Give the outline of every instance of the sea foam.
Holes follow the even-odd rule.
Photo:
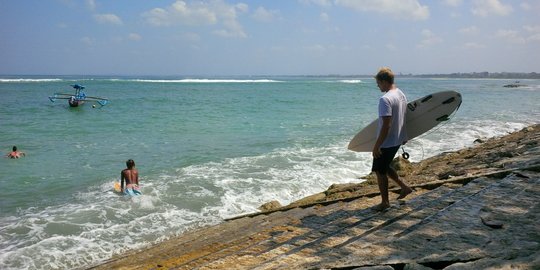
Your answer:
[[[156,83],[265,83],[282,82],[277,80],[263,79],[250,80],[246,79],[183,79],[173,80],[175,79],[168,80],[164,80],[142,79],[134,79],[133,81],[137,82]]]
[[[63,81],[63,80],[58,78],[42,79],[25,79],[21,78],[11,79],[5,79],[0,78],[0,83],[9,83],[18,82],[22,83],[43,82],[56,82]]]

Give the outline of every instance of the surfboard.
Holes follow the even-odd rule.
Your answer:
[[[462,102],[461,94],[455,91],[442,91],[425,96],[408,103],[405,119],[405,124],[409,141],[414,138],[428,131],[443,122],[449,120],[450,115],[459,108]],[[378,125],[378,119],[376,119],[355,135],[348,145],[348,149],[357,152],[371,152],[376,141]]]
[[[121,187],[120,182],[114,182],[114,191],[118,193],[122,192],[121,191]]]

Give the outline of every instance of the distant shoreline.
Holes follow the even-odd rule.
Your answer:
[[[405,77],[411,76],[409,77],[431,78],[474,78],[497,79],[540,79],[540,73],[533,72],[529,73],[523,73],[503,72],[497,73],[481,72],[477,73],[476,71],[472,73],[462,73],[440,74],[429,74],[413,75],[411,74],[407,75],[399,74]]]
[[[488,72],[473,72],[465,73],[457,72],[459,73],[435,74],[427,74],[397,73],[395,76],[405,78],[443,78],[482,79],[540,79],[540,73],[534,72],[527,73],[517,72],[496,72],[492,73]],[[331,74],[327,75],[298,75],[298,77],[343,77],[347,78],[352,77],[359,77],[363,78],[368,77],[373,77],[373,75],[346,75]]]

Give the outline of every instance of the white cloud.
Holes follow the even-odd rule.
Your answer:
[[[540,41],[540,33],[535,33],[537,34],[534,34],[528,37],[527,40],[528,41]]]
[[[313,44],[315,45],[306,46],[305,45],[304,50],[314,53],[324,53],[328,50],[327,49],[325,46],[318,44]]]
[[[511,44],[525,44],[540,41],[540,25],[526,25],[522,28],[526,31],[521,31],[509,29],[501,29],[496,32],[494,36],[507,42]]]
[[[527,11],[531,10],[531,7],[529,3],[525,2],[524,2],[520,4],[520,6],[523,10]]]
[[[243,12],[247,9],[247,5],[243,7],[238,10],[238,5],[232,6],[227,4],[221,0],[211,1],[211,9],[215,12],[222,23],[225,29],[218,30],[218,35],[226,37],[235,37],[244,38],[248,36],[244,31],[242,25],[238,22],[237,17],[237,12]]]
[[[275,10],[268,10],[263,7],[258,7],[260,8],[257,8],[252,16],[254,19],[260,22],[271,22],[275,20],[279,15],[279,11]]]
[[[107,24],[122,25],[123,23],[122,21],[117,15],[113,14],[96,14],[95,13],[94,18],[98,23]]]
[[[470,26],[470,27],[463,28],[459,30],[460,33],[465,34],[471,35],[476,34],[480,31],[479,30],[478,27],[474,26]]]
[[[86,0],[86,4],[87,8],[91,11],[95,11],[96,7],[96,5],[95,0]]]
[[[182,35],[182,39],[191,42],[199,42],[201,39],[200,35],[196,33],[191,32],[187,32]]]
[[[335,4],[363,12],[374,12],[392,15],[397,19],[424,20],[428,19],[430,14],[428,6],[423,6],[416,0],[387,0],[383,1],[377,0],[336,0]]]
[[[529,25],[522,26],[526,33],[522,33],[516,30],[502,29],[496,32],[495,37],[499,38],[509,43],[516,44],[524,44],[532,42],[540,41],[540,25],[533,26]]]
[[[250,8],[245,4],[241,3],[234,5],[230,5],[221,0],[194,2],[187,3],[181,0],[177,0],[175,3],[165,8],[155,8],[142,14],[147,23],[156,26],[168,26],[176,24],[191,25],[195,26],[220,24],[224,27],[223,29],[215,30],[215,34],[226,37],[247,37],[242,26],[237,20],[237,14],[247,12]]]
[[[168,26],[176,23],[188,25],[202,25],[215,24],[217,21],[217,14],[209,8],[208,4],[200,2],[194,3],[190,5],[183,1],[177,1],[165,9],[161,8],[155,8],[143,14],[147,21],[149,23],[155,26]]]
[[[540,25],[533,25],[535,26],[527,25],[523,26],[523,27],[529,35],[526,39],[528,41],[540,41]]]
[[[466,49],[482,49],[487,47],[485,45],[474,42],[468,42],[463,45],[463,47]]]
[[[450,15],[451,18],[460,18],[462,15],[458,12],[451,12]]]
[[[422,48],[431,46],[442,42],[443,41],[442,38],[441,38],[437,36],[431,31],[427,29],[423,29],[421,33],[423,37],[423,39],[417,47]]]
[[[320,6],[327,7],[332,6],[332,4],[331,0],[300,0],[301,3],[306,4],[312,4]]]
[[[249,6],[247,4],[243,3],[238,3],[240,4],[236,4],[236,8],[239,12],[243,13],[247,13],[249,10]]]
[[[328,22],[330,19],[328,14],[324,12],[323,11],[320,15],[320,17],[321,21],[326,22]]]
[[[170,18],[169,12],[164,9],[160,8],[155,8],[151,10],[144,13],[143,15],[146,19],[147,23],[148,23],[155,26],[167,26],[171,24],[172,23]]]
[[[513,10],[512,5],[506,5],[502,3],[498,0],[474,0],[473,4],[472,13],[477,16],[486,17],[490,15],[494,15],[505,16],[510,14]]]
[[[247,36],[243,30],[243,27],[235,20],[224,20],[223,22],[224,28],[213,32],[219,36],[226,37],[235,37],[246,38]]]
[[[447,5],[455,7],[460,6],[462,4],[463,0],[444,0],[444,3]]]
[[[522,27],[528,32],[536,33],[540,33],[540,25],[530,26],[532,25],[526,25]]]
[[[134,41],[138,41],[142,39],[142,36],[138,35],[140,34],[135,33],[131,33],[128,35],[128,39]]]
[[[396,51],[397,49],[397,48],[394,44],[388,43],[390,44],[386,44],[385,46],[388,50],[392,51]]]
[[[510,43],[519,44],[524,44],[526,43],[526,39],[522,36],[520,35],[518,31],[513,30],[509,30],[501,29],[503,30],[498,30],[495,36],[504,40]]]
[[[95,39],[88,37],[84,37],[80,39],[81,42],[87,46],[93,46],[95,43]]]

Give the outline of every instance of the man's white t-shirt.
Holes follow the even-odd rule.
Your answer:
[[[379,113],[377,139],[383,124],[382,117],[385,116],[392,116],[389,133],[382,145],[381,148],[386,148],[398,146],[408,140],[405,125],[405,117],[407,106],[407,100],[405,95],[398,87],[385,93],[379,100],[379,104],[378,109]]]

